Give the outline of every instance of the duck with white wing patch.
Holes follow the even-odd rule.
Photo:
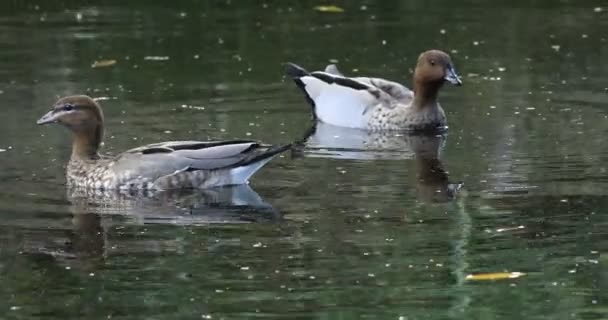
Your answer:
[[[447,126],[446,116],[438,101],[438,92],[445,82],[460,86],[462,82],[456,72],[449,55],[439,50],[429,50],[419,56],[413,79],[413,91],[398,83],[380,78],[358,77],[347,77],[341,74],[335,65],[328,65],[325,71],[309,72],[293,63],[288,63],[287,73],[304,92],[308,102],[312,105],[314,117],[320,121],[334,125],[373,131],[405,130],[410,131],[426,131],[445,130]]]

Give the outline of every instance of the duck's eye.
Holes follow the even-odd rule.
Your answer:
[[[432,66],[436,66],[434,65],[436,64],[434,60],[430,60],[429,62]]]
[[[67,104],[63,106],[63,110],[68,111],[70,111],[74,109],[74,105],[70,104]]]

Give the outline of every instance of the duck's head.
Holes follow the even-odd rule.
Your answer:
[[[458,86],[462,85],[462,83],[454,68],[451,58],[447,53],[439,50],[430,50],[420,54],[416,67],[414,75],[414,82],[423,85],[441,85],[446,81]]]
[[[38,125],[53,123],[58,123],[63,125],[76,132],[87,131],[95,128],[103,124],[103,113],[98,103],[90,97],[85,95],[76,95],[61,98],[55,103],[50,111],[40,118],[37,122]]]
[[[94,159],[98,158],[97,151],[102,141],[104,128],[103,127],[104,118],[101,108],[97,102],[88,96],[82,95],[62,97],[53,105],[52,109],[40,118],[37,122],[38,126],[51,123],[58,123],[68,128],[73,132],[74,136],[72,155],[81,158]]]

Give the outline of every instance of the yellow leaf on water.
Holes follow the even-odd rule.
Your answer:
[[[100,61],[95,61],[91,66],[92,68],[96,68],[109,67],[115,64],[116,64],[117,61],[115,60],[98,60]]]
[[[318,6],[314,7],[314,10],[321,12],[334,13],[340,13],[344,12],[344,9],[340,7],[333,5],[320,5],[322,6]]]
[[[524,274],[526,273],[518,272],[499,272],[495,273],[491,273],[471,274],[467,275],[466,278],[468,280],[478,281],[495,280],[511,279],[518,278],[526,275]]]

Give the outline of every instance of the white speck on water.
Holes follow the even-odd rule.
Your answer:
[[[168,56],[146,56],[145,55],[144,60],[149,61],[166,61],[170,59],[170,57]]]
[[[310,274],[309,279],[313,280],[317,278],[313,275],[311,275]]]
[[[478,46],[480,44],[479,41],[473,41],[473,45],[476,46]]]
[[[75,15],[76,22],[77,21],[79,22],[82,21],[83,16],[81,12],[77,12]]]
[[[200,318],[205,319],[212,319],[212,316],[208,314],[204,314],[200,316],[202,317]]]
[[[582,34],[581,36],[583,39],[588,38],[588,35],[586,34]]]
[[[240,267],[240,270],[246,271],[250,269],[248,266],[247,266]]]
[[[375,277],[375,274],[373,273],[368,273],[368,277]]]
[[[506,69],[505,67],[499,67],[497,68],[499,72],[503,72],[507,70]]]
[[[246,136],[250,136],[253,134],[250,132],[246,132]]]
[[[382,45],[386,45],[387,43],[387,41],[386,40],[382,40]]]
[[[170,134],[173,132],[169,130],[165,130],[164,133],[166,134]]]
[[[200,57],[200,55],[198,54],[196,54],[192,57],[195,59],[199,59]]]
[[[225,291],[221,289],[216,289],[215,292],[218,293],[222,293]]]
[[[8,150],[1,148],[0,147],[0,152],[5,152]]]
[[[590,259],[589,258],[588,262],[594,264],[599,264],[599,261],[598,260]]]
[[[17,306],[11,306],[10,309],[12,311],[16,311],[21,309],[21,307]]]
[[[561,47],[560,45],[552,45],[551,47],[554,51],[559,52]]]
[[[493,105],[492,105],[488,107],[491,109],[495,109],[497,107]]]
[[[446,30],[444,29],[440,29],[440,34],[446,34]]]
[[[384,267],[388,267],[387,268],[392,266],[390,265],[392,264],[388,263],[384,265],[386,266]]]
[[[595,7],[594,10],[594,12],[598,13],[603,11],[604,10],[600,7]]]
[[[573,274],[577,272],[577,270],[576,269],[572,269],[568,271],[569,273]]]
[[[219,37],[218,38],[217,40],[218,44],[222,45],[220,44],[224,44],[224,42],[223,38]]]
[[[262,245],[262,243],[260,242],[258,242],[252,245],[255,249],[256,248],[263,246]]]
[[[95,276],[95,273],[89,273],[90,278],[91,277]]]

